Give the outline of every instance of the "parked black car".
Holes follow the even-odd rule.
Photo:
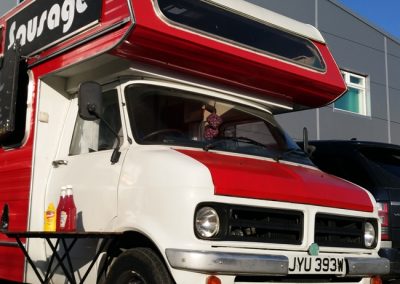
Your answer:
[[[311,160],[322,170],[350,181],[363,187],[372,193],[378,203],[379,213],[382,220],[382,247],[379,252],[380,256],[387,258],[391,261],[391,272],[389,276],[385,277],[400,279],[400,146],[389,144],[351,140],[349,141],[310,141],[309,144],[316,147],[311,156]]]

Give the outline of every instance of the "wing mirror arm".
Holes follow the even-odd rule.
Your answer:
[[[102,90],[101,85],[96,82],[91,81],[87,81],[82,83],[79,87],[78,94],[78,98],[79,116],[84,120],[92,121],[98,119],[100,119],[116,138],[117,140],[117,146],[115,147],[110,160],[113,165],[118,162],[121,154],[120,150],[121,142],[120,138],[118,134],[108,122],[100,115],[102,108]]]
[[[305,126],[303,129],[303,151],[310,157],[311,157],[316,148],[315,146],[309,144],[308,135],[308,130]]]
[[[110,124],[97,112],[95,104],[88,103],[87,106],[87,108],[88,112],[92,114],[102,121],[104,124],[116,138],[117,140],[117,146],[115,147],[110,160],[112,164],[114,164],[118,162],[121,154],[120,149],[121,141],[119,136]]]

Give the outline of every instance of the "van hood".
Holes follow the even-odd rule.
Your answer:
[[[215,194],[220,195],[260,199],[307,204],[369,212],[373,212],[373,204],[367,192],[359,187],[335,177],[322,172],[318,169],[297,165],[247,157],[227,155],[220,153],[179,149],[178,151],[192,158],[205,165],[210,171],[214,185]]]

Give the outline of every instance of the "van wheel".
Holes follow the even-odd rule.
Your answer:
[[[148,248],[134,248],[126,251],[119,255],[111,267],[107,278],[106,283],[112,284],[116,283],[121,284],[172,284],[173,282],[166,268],[163,263],[154,251]]]

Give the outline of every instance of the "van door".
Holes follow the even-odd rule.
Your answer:
[[[53,167],[50,174],[46,195],[46,205],[50,202],[58,203],[61,187],[68,185],[72,186],[78,214],[77,219],[77,229],[81,231],[111,231],[113,219],[117,216],[117,190],[123,157],[126,151],[126,147],[121,147],[121,157],[117,163],[112,164],[110,160],[113,150],[116,146],[117,140],[114,134],[100,120],[90,121],[84,121],[78,115],[78,107],[77,98],[74,98],[69,111],[58,153],[53,162]],[[103,105],[102,116],[115,130],[120,135],[121,143],[127,140],[123,138],[125,132],[121,118],[121,109],[119,89],[115,86],[102,89]]]

